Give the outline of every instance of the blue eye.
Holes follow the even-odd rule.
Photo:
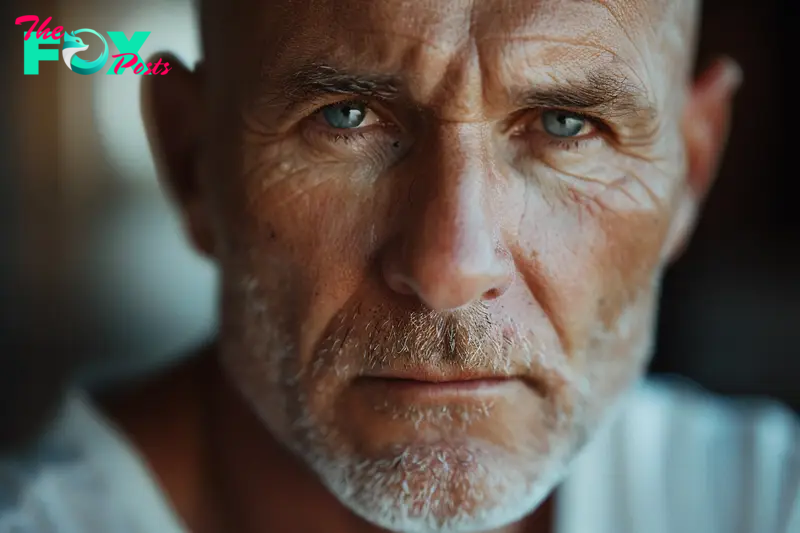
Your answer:
[[[541,117],[542,121],[542,126],[547,133],[557,137],[573,137],[579,134],[583,129],[587,122],[585,118],[579,115],[559,110],[548,110],[543,113]]]
[[[360,102],[348,101],[327,106],[322,109],[322,115],[327,123],[332,127],[338,129],[350,129],[355,128],[362,124],[366,116],[366,105]]]

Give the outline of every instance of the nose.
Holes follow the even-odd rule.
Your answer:
[[[493,209],[488,194],[493,177],[488,169],[493,167],[485,159],[487,151],[474,146],[482,136],[460,131],[457,135],[443,135],[427,162],[415,168],[423,173],[413,181],[419,186],[412,193],[413,201],[406,212],[399,237],[385,251],[382,264],[384,278],[388,286],[397,293],[414,296],[431,309],[440,311],[456,309],[475,302],[495,299],[506,291],[513,280],[513,261],[501,237],[497,209]]]

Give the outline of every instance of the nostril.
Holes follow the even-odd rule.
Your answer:
[[[502,292],[502,291],[496,288],[494,288],[489,290],[484,293],[483,298],[485,300],[493,300],[501,296]]]
[[[387,283],[392,290],[400,294],[407,295],[412,295],[416,292],[410,282],[401,275],[397,274],[387,275]]]
[[[484,292],[482,296],[482,300],[493,300],[499,298],[509,289],[513,282],[513,273],[509,273],[508,275],[502,275],[495,279],[492,287]]]

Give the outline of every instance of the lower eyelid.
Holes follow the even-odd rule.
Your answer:
[[[324,130],[337,132],[341,132],[344,134],[349,134],[346,132],[352,132],[366,130],[371,130],[375,128],[387,128],[386,123],[384,122],[371,111],[370,111],[365,120],[369,122],[365,125],[360,125],[353,128],[335,128],[328,123],[320,110],[310,115],[304,122],[310,123],[315,127]]]
[[[591,133],[575,137],[556,137],[540,130],[532,131],[517,136],[517,141],[527,144],[534,151],[543,149],[570,150],[579,149],[600,141],[602,136],[598,129],[594,129]]]
[[[580,148],[584,146],[588,143],[594,139],[588,138],[565,138],[563,139],[554,139],[550,141],[551,144],[556,146],[561,149],[568,150]]]
[[[337,147],[348,151],[366,149],[372,147],[380,151],[383,145],[390,145],[394,137],[386,126],[373,125],[362,128],[338,129],[316,123],[309,123],[301,130],[309,143],[320,145],[319,143],[335,149]]]
[[[334,128],[329,125],[314,121],[316,122],[309,126],[317,133],[325,134],[333,136],[340,136],[344,137],[349,136],[357,136],[378,135],[382,133],[385,133],[386,127],[379,124],[375,124],[362,127],[350,128]]]
[[[355,133],[343,134],[333,131],[329,132],[321,132],[321,134],[326,136],[332,142],[342,142],[346,143],[359,142],[366,140],[366,135],[359,132]]]

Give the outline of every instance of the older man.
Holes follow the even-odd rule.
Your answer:
[[[723,147],[732,99],[741,79],[735,63],[720,61],[690,83],[698,5],[694,0],[288,0],[273,2],[207,0],[201,7],[205,61],[193,72],[173,61],[169,75],[144,79],[150,136],[193,243],[220,266],[222,331],[214,348],[133,393],[108,403],[103,417],[83,400],[73,398],[53,441],[70,444],[76,466],[51,468],[49,480],[30,483],[14,520],[49,519],[50,531],[243,533],[491,531],[541,533],[787,533],[800,531],[800,461],[796,420],[780,407],[735,410],[688,388],[638,384],[651,350],[660,278],[690,233]]]

